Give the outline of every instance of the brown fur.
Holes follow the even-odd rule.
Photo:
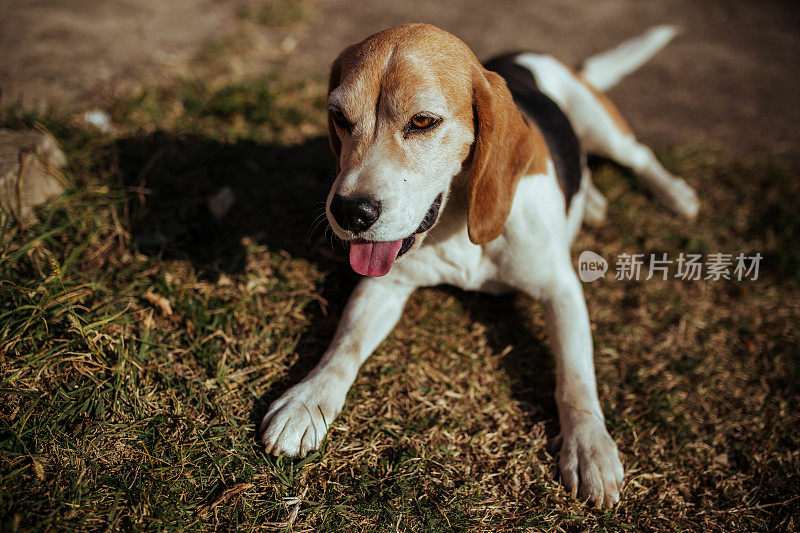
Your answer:
[[[544,137],[540,129],[535,125],[531,124],[529,127],[532,139],[534,151],[529,167],[525,170],[524,175],[534,175],[547,173],[548,169],[548,162],[552,159]]]
[[[537,136],[532,133],[533,128],[526,124],[515,104],[503,78],[495,73],[481,68],[476,70],[473,79],[473,94],[477,118],[475,146],[468,189],[468,231],[470,240],[477,245],[488,242],[498,237],[510,212],[517,184],[522,175],[530,168],[535,158],[535,168],[546,168],[547,157],[541,157],[548,153],[541,133],[536,130]]]

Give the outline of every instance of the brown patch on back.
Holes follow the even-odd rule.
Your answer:
[[[540,129],[534,124],[528,124],[531,136],[531,143],[533,147],[533,156],[530,164],[523,174],[528,175],[544,174],[547,173],[547,164],[551,158],[549,150],[544,137]]]

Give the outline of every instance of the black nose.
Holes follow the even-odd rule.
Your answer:
[[[380,202],[370,198],[364,197],[347,198],[338,194],[333,197],[331,202],[330,209],[332,215],[335,221],[344,229],[357,234],[367,229],[375,223],[379,216],[381,211],[381,206]]]

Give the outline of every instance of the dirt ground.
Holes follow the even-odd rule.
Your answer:
[[[792,166],[800,160],[797,125],[800,121],[800,9],[785,1],[605,0],[599,3],[576,0],[502,0],[488,4],[479,0],[429,2],[424,0],[386,1],[305,0],[301,2],[302,22],[283,27],[267,24],[246,30],[259,41],[258,52],[236,58],[241,72],[277,68],[293,76],[324,78],[329,64],[343,47],[381,29],[408,21],[428,21],[459,35],[481,58],[507,49],[532,49],[551,52],[574,64],[653,25],[670,22],[681,26],[685,32],[647,65],[609,92],[642,139],[658,148],[695,143],[735,158],[768,154]],[[7,99],[22,96],[27,106],[41,106],[54,102],[88,106],[116,91],[184,72],[189,58],[202,46],[244,30],[243,11],[271,3],[251,0],[187,0],[164,2],[157,0],[31,0],[24,3],[0,0],[0,85]],[[292,8],[291,0],[271,1],[277,10]]]

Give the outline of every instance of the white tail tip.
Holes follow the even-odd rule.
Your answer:
[[[639,36],[624,42],[613,49],[598,54],[586,60],[582,70],[583,77],[596,88],[600,90],[606,90],[617,84],[623,77],[637,69],[651,58],[672,40],[681,31],[678,27],[671,25],[659,25],[648,30]]]

